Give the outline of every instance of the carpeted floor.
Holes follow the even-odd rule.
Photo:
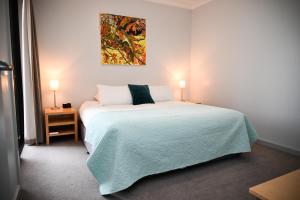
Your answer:
[[[254,145],[252,153],[248,153],[241,155],[224,158],[184,169],[147,177],[142,179],[126,190],[113,195],[101,196],[98,190],[98,184],[87,168],[85,163],[88,156],[82,142],[76,145],[71,141],[63,141],[59,140],[49,146],[26,146],[23,151],[21,158],[21,170],[23,194],[23,200],[119,200],[194,200],[236,200],[255,199],[248,192],[249,187],[281,175],[294,170],[300,168],[300,158],[266,147],[259,145]]]

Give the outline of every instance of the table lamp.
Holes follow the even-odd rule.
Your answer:
[[[56,92],[59,88],[59,81],[57,80],[50,80],[50,91],[51,89],[54,93],[54,107],[50,108],[54,110],[56,109],[60,109],[59,108],[56,104]]]
[[[186,83],[185,80],[179,80],[179,86],[181,90],[181,101],[184,101],[184,88],[186,87]]]

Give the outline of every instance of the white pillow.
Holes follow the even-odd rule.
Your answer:
[[[127,85],[125,86],[116,86],[100,85],[101,84],[97,85],[98,92],[96,96],[95,97],[100,103],[102,105],[127,105],[132,104],[132,99],[131,94]]]
[[[170,101],[174,100],[174,97],[172,91],[170,87],[165,85],[161,85],[163,86],[149,86],[150,92],[150,93],[152,97],[155,102],[164,101]]]

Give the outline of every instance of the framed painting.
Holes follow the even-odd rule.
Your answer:
[[[132,65],[141,66],[146,65],[146,19],[132,17],[109,14],[100,14],[101,44],[101,64],[124,65]]]

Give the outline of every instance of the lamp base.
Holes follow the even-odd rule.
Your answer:
[[[55,107],[51,107],[51,110],[57,110],[61,108],[56,106]]]

